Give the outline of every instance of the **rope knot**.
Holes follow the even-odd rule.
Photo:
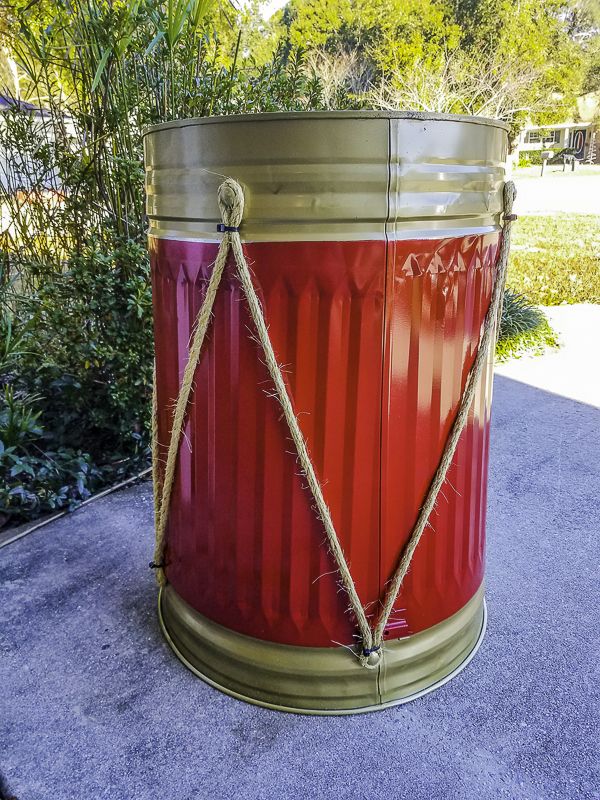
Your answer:
[[[218,226],[218,230],[229,231],[238,231],[241,223],[244,209],[244,196],[242,188],[238,182],[231,178],[227,178],[218,188],[217,197],[219,208],[221,215],[223,226]]]
[[[362,666],[367,669],[376,669],[379,665],[381,658],[381,644],[379,645],[374,645],[367,647],[363,647],[359,657]]]

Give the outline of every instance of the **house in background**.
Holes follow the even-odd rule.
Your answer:
[[[515,163],[519,162],[520,157],[538,153],[543,150],[550,150],[559,151],[566,148],[573,148],[576,158],[580,161],[592,163],[600,163],[600,93],[590,93],[577,99],[577,113],[574,119],[552,125],[538,126],[528,125],[521,132],[515,149],[512,155]]]
[[[23,153],[9,152],[6,147],[0,146],[0,188],[4,191],[12,191],[31,188],[30,181],[32,171]],[[39,108],[30,103],[0,94],[0,134],[6,123],[4,118],[7,113],[19,113],[28,115],[33,120],[34,128],[47,139],[51,139],[53,134],[51,125],[47,123],[51,114],[47,111]]]
[[[27,134],[32,134],[34,142],[42,146],[55,144],[56,139],[54,122],[50,111],[11,96],[0,94],[0,234],[8,233],[16,238],[17,218],[21,227],[27,224],[31,195],[35,195],[38,202],[42,197],[49,207],[62,203],[61,179],[56,167],[47,168],[43,158],[37,158],[35,147],[16,148],[7,145],[5,136],[8,126],[13,122],[19,123],[19,118],[22,114],[25,122],[23,129],[25,138],[29,138]],[[73,123],[70,117],[65,116],[60,118],[67,135],[74,135]]]

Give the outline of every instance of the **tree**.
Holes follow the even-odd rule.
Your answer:
[[[374,104],[383,108],[408,108],[430,112],[475,115],[513,120],[528,112],[533,92],[540,76],[540,70],[531,65],[522,65],[513,58],[499,57],[498,52],[481,52],[477,62],[462,50],[458,49],[444,55],[435,68],[417,61],[411,69],[394,76],[392,80],[382,82],[372,94]]]
[[[273,19],[273,23],[282,35],[293,45],[335,53],[355,53],[371,66],[380,72],[392,69],[404,69],[419,60],[429,64],[436,61],[445,48],[453,48],[458,45],[460,30],[454,21],[451,3],[440,0],[356,0],[293,0]]]
[[[484,54],[487,61],[498,64],[504,61],[513,66],[512,75],[504,70],[506,80],[512,84],[519,83],[519,72],[535,76],[522,98],[532,120],[541,124],[562,120],[574,108],[576,96],[581,92],[585,67],[585,59],[581,43],[573,36],[571,13],[577,0],[520,0],[516,4],[511,0],[458,0],[456,15],[462,31],[462,45],[474,60]]]
[[[600,80],[600,50],[595,19],[599,0],[399,0],[293,0],[269,22],[273,36],[289,46],[298,45],[318,51],[327,76],[338,83],[351,55],[353,61],[346,86],[356,93],[356,75],[370,76],[372,94],[354,99],[360,104],[397,104],[493,115],[517,122],[528,117],[542,125],[563,119],[574,109],[576,96],[584,89],[595,88]]]

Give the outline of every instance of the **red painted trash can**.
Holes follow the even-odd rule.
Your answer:
[[[495,278],[507,150],[507,127],[485,119],[409,113],[324,112],[226,117],[178,121],[155,126],[145,134],[146,180],[155,323],[159,464],[164,463],[173,415],[193,329],[219,245],[217,187],[229,175],[243,185],[246,202],[241,236],[273,344],[362,603],[374,617],[438,463],[478,345]],[[165,553],[166,584],[158,604],[163,631],[178,656],[204,679],[235,696],[276,708],[317,713],[343,713],[378,708],[413,698],[445,682],[470,660],[486,626],[483,595],[486,497],[492,365],[490,357],[440,497],[417,550],[386,630],[382,659],[376,670],[364,670],[350,651],[356,640],[356,627],[296,461],[288,431],[272,398],[269,376],[252,335],[252,322],[231,263],[219,288],[211,324],[196,373],[171,498]]]

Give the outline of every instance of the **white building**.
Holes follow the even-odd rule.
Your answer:
[[[528,125],[521,132],[513,156],[517,164],[520,154],[531,153],[544,150],[551,150],[558,151],[568,148],[573,150],[576,157],[579,161],[586,161],[590,155],[590,150],[595,152],[594,163],[600,163],[600,95],[596,93],[591,93],[578,98],[578,110],[577,117],[579,121],[572,120],[552,125],[538,126]]]

